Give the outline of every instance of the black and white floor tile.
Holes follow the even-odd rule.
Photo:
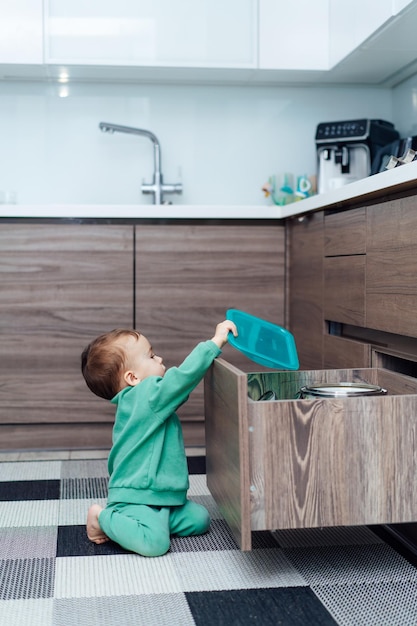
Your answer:
[[[144,558],[128,552],[111,542],[98,546],[88,541],[85,532],[86,511],[92,502],[106,503],[107,469],[104,459],[0,462],[0,622],[12,626],[165,626],[242,626],[247,624],[295,626],[308,624],[312,626],[404,626],[417,624],[417,569],[368,528],[328,529],[296,531],[256,532],[253,537],[254,549],[249,554],[240,551],[207,488],[204,473],[192,473],[190,495],[209,509],[212,519],[211,531],[202,537],[174,538],[169,552],[161,558]],[[190,462],[190,472],[204,472],[204,464],[195,459]]]

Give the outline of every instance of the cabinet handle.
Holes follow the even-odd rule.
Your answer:
[[[297,222],[302,223],[308,221],[311,217],[311,215],[303,214],[305,215],[301,215],[297,217],[296,218]]]

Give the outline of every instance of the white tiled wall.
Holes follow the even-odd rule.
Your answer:
[[[150,183],[153,169],[152,143],[146,138],[119,134],[110,135],[99,132],[98,122],[105,121],[153,130],[161,142],[163,179],[168,183],[182,181],[185,190],[182,196],[172,196],[173,203],[190,204],[257,204],[266,202],[260,189],[270,174],[285,171],[309,175],[315,172],[315,128],[319,122],[366,117],[381,118],[396,122],[402,132],[408,132],[416,123],[417,78],[395,91],[372,87],[285,87],[187,86],[77,83],[62,87],[52,83],[30,82],[0,82],[0,190],[16,190],[18,204],[73,203],[151,203],[151,196],[143,196],[140,190],[142,179]],[[66,88],[69,96],[59,97]]]

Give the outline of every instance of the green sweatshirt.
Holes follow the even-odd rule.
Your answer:
[[[112,504],[120,502],[162,506],[181,505],[185,503],[189,485],[188,472],[181,425],[178,417],[175,412],[187,399],[189,395],[202,379],[213,361],[222,352],[213,341],[209,340],[197,345],[180,366],[168,369],[163,377],[151,376],[145,379],[136,386],[126,387],[110,401],[117,406],[113,434],[113,443],[108,460],[108,467],[110,476],[108,502]]]

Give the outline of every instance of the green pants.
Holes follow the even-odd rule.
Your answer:
[[[107,536],[124,548],[144,556],[154,557],[165,554],[170,548],[170,535],[183,536],[198,535],[206,532],[210,524],[210,518],[206,508],[188,499],[185,504],[180,506],[165,507],[120,503],[109,505],[100,513],[99,518],[100,527]]]

